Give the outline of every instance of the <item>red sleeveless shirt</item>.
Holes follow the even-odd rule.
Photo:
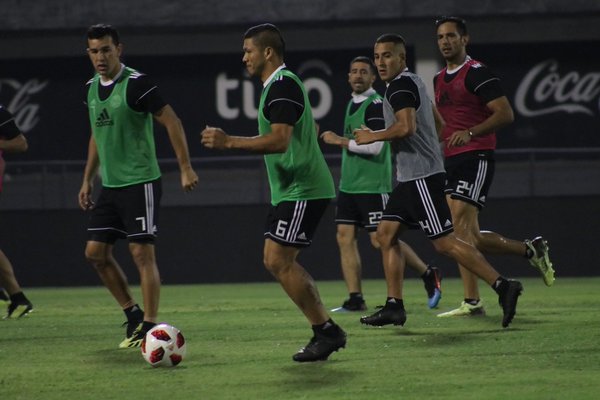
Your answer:
[[[457,130],[467,130],[488,118],[492,113],[481,99],[466,88],[465,79],[469,69],[481,67],[481,63],[475,60],[469,59],[460,69],[450,82],[445,82],[447,67],[441,70],[438,74],[435,87],[435,97],[436,105],[446,124],[442,133],[442,137],[445,142]],[[492,132],[484,135],[474,136],[469,143],[463,146],[449,148],[444,144],[444,156],[448,157],[470,151],[496,149],[496,133]]]

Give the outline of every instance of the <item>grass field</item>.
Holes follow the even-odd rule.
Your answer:
[[[598,305],[600,277],[577,279],[559,278],[552,288],[545,287],[540,279],[523,279],[525,290],[520,299],[517,315],[508,330],[501,328],[501,312],[493,290],[481,287],[487,307],[487,317],[440,319],[434,314],[460,304],[462,292],[459,280],[444,279],[444,295],[439,310],[428,310],[420,280],[406,280],[405,301],[409,319],[404,327],[365,328],[358,323],[359,314],[337,314],[333,317],[348,333],[348,348],[333,354],[327,362],[299,364],[291,360],[292,354],[310,339],[311,332],[304,319],[275,283],[256,284],[163,286],[160,319],[181,329],[187,340],[188,356],[177,368],[155,369],[146,364],[138,349],[116,349],[124,334],[123,315],[104,288],[28,289],[27,294],[37,307],[31,315],[20,320],[0,321],[0,396],[2,400],[35,399],[401,399],[597,399],[600,394],[600,314]],[[339,282],[318,282],[322,298],[328,308],[338,306],[345,295],[345,285]],[[365,281],[363,290],[370,307],[380,304],[385,298],[384,281]]]

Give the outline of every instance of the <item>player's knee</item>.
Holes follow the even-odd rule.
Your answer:
[[[383,229],[377,229],[376,233],[372,242],[376,243],[376,247],[379,248],[384,247],[382,248],[390,247],[394,245],[396,240],[396,234]]]
[[[376,249],[380,249],[381,247],[381,246],[377,238],[376,234],[372,234],[374,235],[370,235],[370,241],[372,246]]]
[[[453,253],[454,247],[454,242],[455,238],[449,235],[433,240],[433,245],[436,251],[441,254],[451,257]]]
[[[107,261],[106,253],[105,252],[93,247],[87,246],[85,250],[85,256],[86,260],[96,268],[99,268],[105,265]]]
[[[148,265],[153,265],[155,262],[153,252],[143,246],[130,246],[130,251],[132,258],[134,262],[138,267],[142,267]]]
[[[345,247],[351,245],[354,240],[355,240],[353,236],[347,232],[341,231],[337,231],[336,236],[337,242],[340,247]]]

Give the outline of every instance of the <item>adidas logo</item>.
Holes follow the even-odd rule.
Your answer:
[[[452,226],[452,223],[448,218],[445,222],[444,227],[447,227]]]
[[[486,196],[481,196],[479,199],[480,202],[485,202],[486,198]]]
[[[307,240],[306,234],[304,232],[300,233],[297,237],[298,239],[303,240]]]
[[[115,125],[113,121],[110,117],[106,108],[105,107],[97,118],[95,123],[96,127],[110,126]]]

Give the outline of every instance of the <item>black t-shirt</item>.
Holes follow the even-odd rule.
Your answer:
[[[145,74],[131,76],[129,79],[126,96],[128,105],[134,110],[140,112],[147,112],[153,114],[160,110],[167,104],[162,97],[158,89],[158,86]],[[101,81],[98,86],[98,90],[100,99],[104,100],[110,96],[115,85],[122,77],[119,77],[109,85],[103,85]],[[92,80],[87,82],[84,100],[84,104],[87,104],[87,93]]]
[[[0,138],[6,140],[10,140],[16,137],[21,133],[16,124],[13,116],[7,109],[0,105]]]
[[[406,108],[414,108],[415,110],[419,108],[421,100],[419,94],[418,87],[412,79],[406,76],[401,76],[401,77],[390,82],[387,88],[385,95],[386,99],[392,107],[395,113],[400,110]]]
[[[282,123],[294,126],[302,115],[305,106],[303,92],[297,83],[291,77],[283,76],[282,78],[272,82],[264,104],[263,112],[266,118],[272,123]]]
[[[499,78],[495,76],[489,68],[482,64],[477,67],[471,67],[467,72],[465,78],[465,86],[468,91],[476,95],[486,104],[505,95],[501,87]],[[443,81],[447,83],[452,81],[458,72],[458,70],[450,75],[447,70]],[[434,78],[434,87],[439,76],[438,74]]]

